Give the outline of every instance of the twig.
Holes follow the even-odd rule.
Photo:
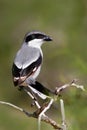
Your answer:
[[[8,102],[0,101],[0,104],[2,104],[10,106],[22,112],[29,117],[31,117],[38,118],[40,113],[41,113],[45,106],[43,105],[44,106],[40,106],[37,100],[35,100],[35,98],[33,94],[28,92],[25,88],[25,92],[30,96],[31,96],[31,97],[34,101],[37,107],[38,107],[37,111],[36,111],[32,113],[30,113],[25,110],[24,109],[13,104]],[[39,117],[39,121],[41,118],[41,121],[43,121],[51,125],[51,127],[52,125],[54,129],[61,130],[66,130],[65,119],[65,117],[64,106],[62,98],[60,101],[61,105],[61,107],[62,121],[63,121],[62,126],[58,124],[53,120],[44,114],[43,113],[40,119]],[[79,88],[84,91],[85,90],[83,86],[81,85],[76,84],[76,81],[78,80],[74,80],[68,84],[66,84],[58,88],[57,87],[54,94],[58,97],[58,96],[60,93],[60,92],[69,87],[74,87]]]
[[[55,92],[56,95],[60,95],[60,92],[67,88],[72,87],[80,88],[81,90],[85,91],[84,87],[85,86],[76,84],[77,80],[77,79],[72,80],[70,83],[69,83],[62,86],[58,88],[57,86]]]
[[[65,112],[64,107],[64,103],[62,99],[60,99],[61,112],[62,118],[62,126],[63,130],[66,130],[66,126],[65,119]]]
[[[49,108],[50,110],[51,105],[52,105],[54,100],[52,98],[50,101],[44,109],[45,110],[41,111],[38,117],[38,130],[40,130],[41,126],[41,119],[42,117]]]
[[[0,101],[0,104],[7,105],[12,107],[22,112],[29,117],[39,118],[38,117],[39,115],[36,110],[34,113],[30,113],[25,110],[24,109],[13,104],[8,102]],[[53,128],[59,130],[63,130],[62,127],[53,120],[47,116],[46,115],[42,115],[42,116],[41,120],[53,126]],[[40,109],[39,108],[39,110],[40,110]],[[39,113],[40,113],[40,112],[39,111]]]
[[[8,102],[0,101],[0,104],[2,104],[10,106],[22,112],[23,112],[23,109],[15,105]]]

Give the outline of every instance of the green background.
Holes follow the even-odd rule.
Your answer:
[[[40,74],[38,78],[39,81],[51,89],[55,89],[55,87],[62,85],[71,81],[75,78],[79,79],[79,84],[83,84],[86,90],[87,82],[87,0],[27,0],[21,1],[15,0],[0,0],[0,100],[7,101],[17,105],[31,111],[36,109],[30,107],[31,99],[23,92],[18,91],[13,85],[12,80],[11,69],[14,57],[17,51],[21,45],[23,38],[26,32],[33,30],[38,30],[44,32],[49,35],[53,38],[53,42],[44,44],[42,48],[44,53],[44,59],[42,69]],[[67,129],[72,130],[87,130],[87,96],[86,92],[73,88],[65,90],[62,94],[62,98],[64,99],[65,105],[66,117]],[[27,130],[31,129],[32,130],[37,129],[37,119],[29,118],[20,112],[17,111],[12,108],[6,106],[0,105],[0,130]],[[61,118],[59,100],[52,106],[52,109],[48,113],[48,115],[61,124]],[[49,130],[47,129],[54,130],[51,126],[45,123],[42,123],[41,130]]]

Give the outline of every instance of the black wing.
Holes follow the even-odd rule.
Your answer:
[[[23,69],[24,68],[19,69],[15,64],[14,62],[12,68],[13,81],[15,86],[19,85],[26,80],[27,76],[28,77],[37,70],[40,65],[41,65],[42,61],[42,56],[40,55],[38,59],[34,62],[30,64],[30,65]]]

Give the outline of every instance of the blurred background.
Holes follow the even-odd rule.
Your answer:
[[[53,38],[53,42],[44,44],[42,48],[44,53],[44,59],[42,69],[40,74],[38,80],[46,86],[52,89],[55,89],[55,87],[62,85],[71,81],[76,78],[79,79],[79,84],[84,85],[86,90],[87,82],[87,1],[85,0],[45,0],[27,0],[21,1],[15,0],[0,0],[0,100],[7,101],[17,105],[31,111],[36,109],[30,107],[31,99],[23,92],[18,91],[17,88],[13,87],[11,69],[14,57],[17,51],[21,45],[23,38],[26,32],[34,30],[38,30],[44,32],[49,35]],[[68,130],[87,130],[87,93],[75,88],[71,88],[66,90],[62,93],[62,97],[65,103],[66,119],[67,126]],[[28,118],[23,114],[14,109],[7,106],[0,105],[0,130],[13,130],[18,129],[23,130],[27,130],[31,129],[32,130],[37,129],[37,120],[32,118]],[[48,115],[58,122],[61,123],[60,105],[58,100],[47,113]],[[41,130],[49,130],[47,129],[54,130],[49,124],[43,123],[42,122],[42,126]]]

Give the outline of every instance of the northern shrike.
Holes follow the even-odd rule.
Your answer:
[[[15,86],[19,86],[20,88],[26,86],[28,86],[30,90],[34,93],[36,93],[43,99],[47,98],[43,95],[45,95],[50,92],[53,93],[52,91],[44,87],[43,85],[36,81],[37,76],[39,75],[43,59],[43,54],[41,49],[41,45],[45,42],[52,41],[52,39],[50,37],[43,33],[38,31],[34,31],[27,33],[24,38],[23,43],[21,47],[17,53],[13,63],[12,69],[13,81]]]

